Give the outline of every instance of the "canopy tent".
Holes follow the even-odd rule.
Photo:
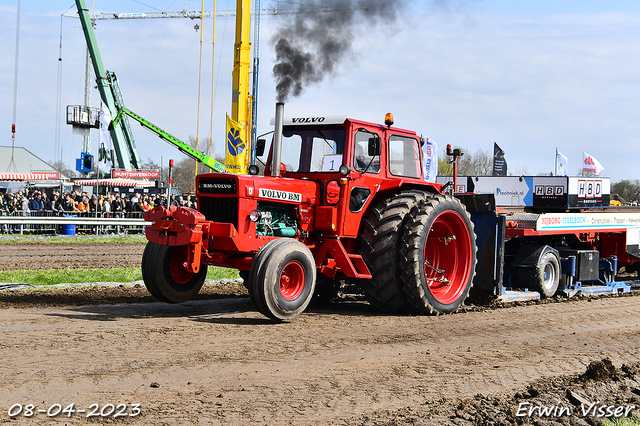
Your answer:
[[[60,179],[60,172],[37,172],[35,173],[0,173],[0,181],[29,181],[50,180],[54,179],[55,180]]]
[[[155,182],[147,180],[139,180],[119,178],[112,178],[110,179],[99,179],[97,183],[98,186],[107,187],[131,187],[142,188],[153,187],[155,186]],[[92,186],[96,186],[96,179],[82,179],[80,180],[75,180],[73,181],[75,185]]]

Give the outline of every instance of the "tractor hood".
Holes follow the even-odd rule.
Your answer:
[[[320,184],[314,181],[297,179],[256,176],[221,174],[198,175],[197,185],[198,195],[205,197],[212,195],[216,197],[225,196],[245,198],[294,204],[320,205],[321,201]]]

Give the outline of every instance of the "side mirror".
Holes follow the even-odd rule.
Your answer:
[[[265,145],[266,143],[265,139],[258,139],[256,143],[256,156],[259,157],[263,156],[264,155]]]
[[[327,204],[332,205],[337,205],[340,199],[340,186],[338,182],[334,180],[329,182],[326,187],[326,200]]]
[[[370,137],[368,141],[368,155],[369,157],[380,156],[381,154],[381,139],[380,137],[376,135],[377,136]]]

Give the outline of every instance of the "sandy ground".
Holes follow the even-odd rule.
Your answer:
[[[176,425],[225,424],[287,425],[522,424],[597,424],[598,417],[581,417],[580,402],[640,407],[640,377],[636,377],[640,355],[640,296],[612,297],[495,308],[475,307],[462,313],[436,317],[381,315],[367,304],[356,299],[315,307],[289,323],[273,323],[258,314],[240,286],[209,286],[202,299],[175,306],[152,301],[143,288],[116,288],[100,302],[99,290],[70,290],[66,298],[45,292],[2,292],[0,300],[0,424],[105,424]],[[572,413],[542,420],[514,415],[521,404],[565,404]],[[87,412],[53,417],[46,414],[71,405]],[[139,403],[140,415],[114,418],[110,404],[125,415],[134,413]],[[86,418],[95,403],[107,416]],[[34,404],[33,418],[23,415],[28,404]],[[99,302],[89,303],[91,293]]]
[[[100,243],[84,244],[62,243],[44,243],[36,239],[18,243],[0,243],[0,271],[44,269],[75,269],[132,267],[140,265],[142,255],[146,240],[140,239],[140,244],[120,244]]]

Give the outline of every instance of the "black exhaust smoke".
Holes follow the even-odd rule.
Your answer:
[[[293,20],[282,26],[273,38],[276,54],[276,64],[272,70],[276,81],[277,98],[278,102],[284,102],[291,96],[298,97],[308,84],[318,83],[335,71],[337,65],[349,55],[355,35],[365,35],[377,24],[395,24],[399,12],[406,6],[408,0],[363,0],[325,1],[311,0],[300,7],[300,13],[292,15]],[[304,13],[305,10],[316,10],[316,13]]]

